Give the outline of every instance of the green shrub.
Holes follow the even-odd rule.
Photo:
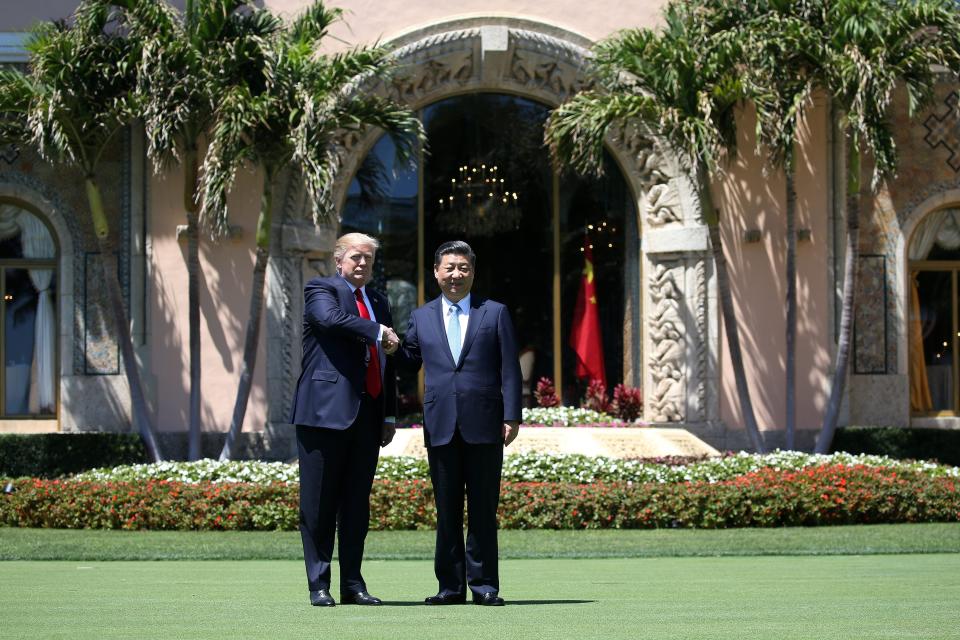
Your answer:
[[[960,479],[946,476],[933,477],[921,470],[837,464],[828,464],[795,470],[765,468],[723,481],[576,484],[558,483],[503,482],[499,510],[500,527],[507,529],[658,528],[675,527],[706,528],[800,526],[879,523],[960,521]],[[298,486],[294,483],[188,483],[161,481],[116,482],[23,479],[15,481],[13,493],[0,496],[0,525],[28,527],[183,530],[295,530],[298,523]],[[429,480],[376,480],[371,495],[371,528],[382,530],[435,528],[436,516]]]
[[[0,434],[0,476],[13,477],[35,477],[50,478],[79,472],[97,467],[136,463],[145,461],[145,451],[139,435],[128,433],[111,433],[93,432],[89,433]]]
[[[862,453],[887,456],[897,459],[936,460],[944,464],[960,465],[960,431],[943,429],[886,427],[848,427],[837,430],[833,443],[833,451],[844,451],[857,454]]]

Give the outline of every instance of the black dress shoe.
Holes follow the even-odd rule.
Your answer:
[[[310,601],[311,605],[315,606],[332,607],[336,604],[334,600],[327,589],[322,589],[318,590],[310,590]]]
[[[499,597],[497,593],[493,592],[485,592],[487,593],[473,595],[473,603],[477,605],[486,606],[504,606],[505,602],[503,598]]]
[[[466,602],[466,598],[464,594],[448,593],[439,593],[433,596],[430,596],[425,599],[425,603],[429,605],[445,605],[462,604]]]
[[[341,604],[372,605],[381,605],[382,601],[378,598],[371,595],[365,591],[361,591],[354,593],[347,593],[341,592]]]

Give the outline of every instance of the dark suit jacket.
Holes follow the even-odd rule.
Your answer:
[[[457,425],[465,442],[472,444],[489,444],[503,441],[503,421],[521,419],[521,377],[514,329],[507,309],[503,304],[472,295],[467,331],[464,337],[459,362],[454,362],[447,340],[441,301],[439,297],[412,312],[399,356],[406,365],[418,368],[422,362],[425,370],[424,413],[425,440],[428,447],[449,444]]]
[[[392,318],[386,297],[367,286],[366,293],[370,301],[376,321],[360,318],[355,297],[346,281],[337,275],[332,277],[314,278],[307,283],[304,290],[303,348],[302,371],[298,381],[290,420],[292,424],[321,427],[343,430],[353,423],[358,413],[361,395],[365,388],[366,365],[369,344],[377,344],[379,325],[392,326]],[[380,358],[383,386],[380,398],[383,403],[384,415],[396,415],[396,383],[393,364],[380,348]]]

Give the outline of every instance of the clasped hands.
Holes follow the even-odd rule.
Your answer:
[[[390,355],[396,352],[400,344],[400,340],[394,329],[389,327],[384,326],[381,339],[381,342],[384,353]]]

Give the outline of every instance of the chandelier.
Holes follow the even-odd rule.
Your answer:
[[[510,189],[499,175],[497,166],[483,163],[478,166],[462,165],[457,168],[458,176],[450,179],[450,194],[438,199],[439,210],[436,217],[437,225],[443,231],[462,234],[471,237],[486,236],[517,229],[522,213],[517,192]]]

